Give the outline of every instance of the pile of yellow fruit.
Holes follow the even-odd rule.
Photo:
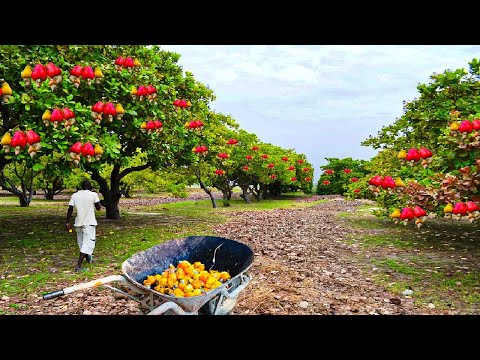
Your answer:
[[[191,263],[183,259],[175,268],[171,263],[168,269],[159,274],[151,275],[146,278],[143,283],[147,287],[151,288],[160,293],[177,297],[190,297],[202,295],[220,286],[231,277],[228,272],[224,271],[220,272],[215,270],[205,271],[205,265],[200,262]]]

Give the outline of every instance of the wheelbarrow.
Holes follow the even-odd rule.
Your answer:
[[[253,252],[250,247],[242,243],[225,238],[209,236],[191,236],[183,238],[173,239],[135,254],[122,263],[122,269],[123,275],[114,275],[75,285],[43,295],[43,300],[49,300],[81,290],[103,286],[120,293],[137,302],[147,309],[147,315],[171,314],[192,315],[200,314],[213,315],[226,315],[230,313],[236,304],[238,295],[250,283],[251,277],[247,272],[253,261]],[[227,271],[232,277],[220,286],[199,296],[184,298],[163,294],[142,284],[148,275],[160,274],[172,264],[177,265],[181,260],[186,260],[192,263],[198,261],[202,262],[207,270]],[[117,282],[131,291],[127,292],[108,284]],[[132,292],[143,296],[138,297],[131,294]]]

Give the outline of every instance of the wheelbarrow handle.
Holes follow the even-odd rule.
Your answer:
[[[43,295],[43,300],[48,300],[65,295],[72,293],[76,291],[97,287],[110,282],[119,281],[128,285],[128,282],[124,276],[120,275],[114,275],[102,278],[85,283],[81,283],[76,285],[59,290],[48,293]]]
[[[48,293],[44,295],[43,294],[43,299],[46,300],[48,300],[65,295],[63,288],[62,290],[59,290]]]

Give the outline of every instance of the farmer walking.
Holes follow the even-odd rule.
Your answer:
[[[93,259],[92,255],[96,244],[96,227],[98,224],[95,215],[95,209],[100,210],[101,208],[100,200],[97,193],[92,188],[90,181],[84,180],[81,185],[81,189],[73,194],[69,202],[69,207],[67,211],[66,225],[67,231],[71,231],[72,228],[70,222],[73,212],[75,206],[77,210],[77,213],[74,225],[77,232],[77,242],[79,247],[80,253],[77,265],[75,268],[75,272],[83,271],[82,263],[85,259],[89,263],[91,263]]]

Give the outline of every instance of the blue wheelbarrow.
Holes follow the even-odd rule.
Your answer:
[[[103,286],[120,293],[135,301],[140,303],[142,307],[147,309],[146,315],[172,314],[185,315],[205,314],[210,315],[228,315],[236,305],[238,295],[251,282],[251,276],[246,272],[251,266],[254,258],[252,249],[245,244],[225,238],[209,236],[190,236],[182,238],[170,240],[135,254],[122,263],[122,269],[123,275],[114,275],[79,284],[42,295],[44,300],[49,300],[81,290]],[[163,272],[171,264],[177,265],[181,260],[186,260],[192,263],[198,261],[202,262],[208,270],[227,271],[231,275],[230,279],[217,288],[198,296],[184,298],[163,294],[143,285],[143,281],[147,276]],[[129,293],[124,290],[108,285],[116,282],[129,289]],[[143,296],[138,297],[131,294],[132,292]]]

